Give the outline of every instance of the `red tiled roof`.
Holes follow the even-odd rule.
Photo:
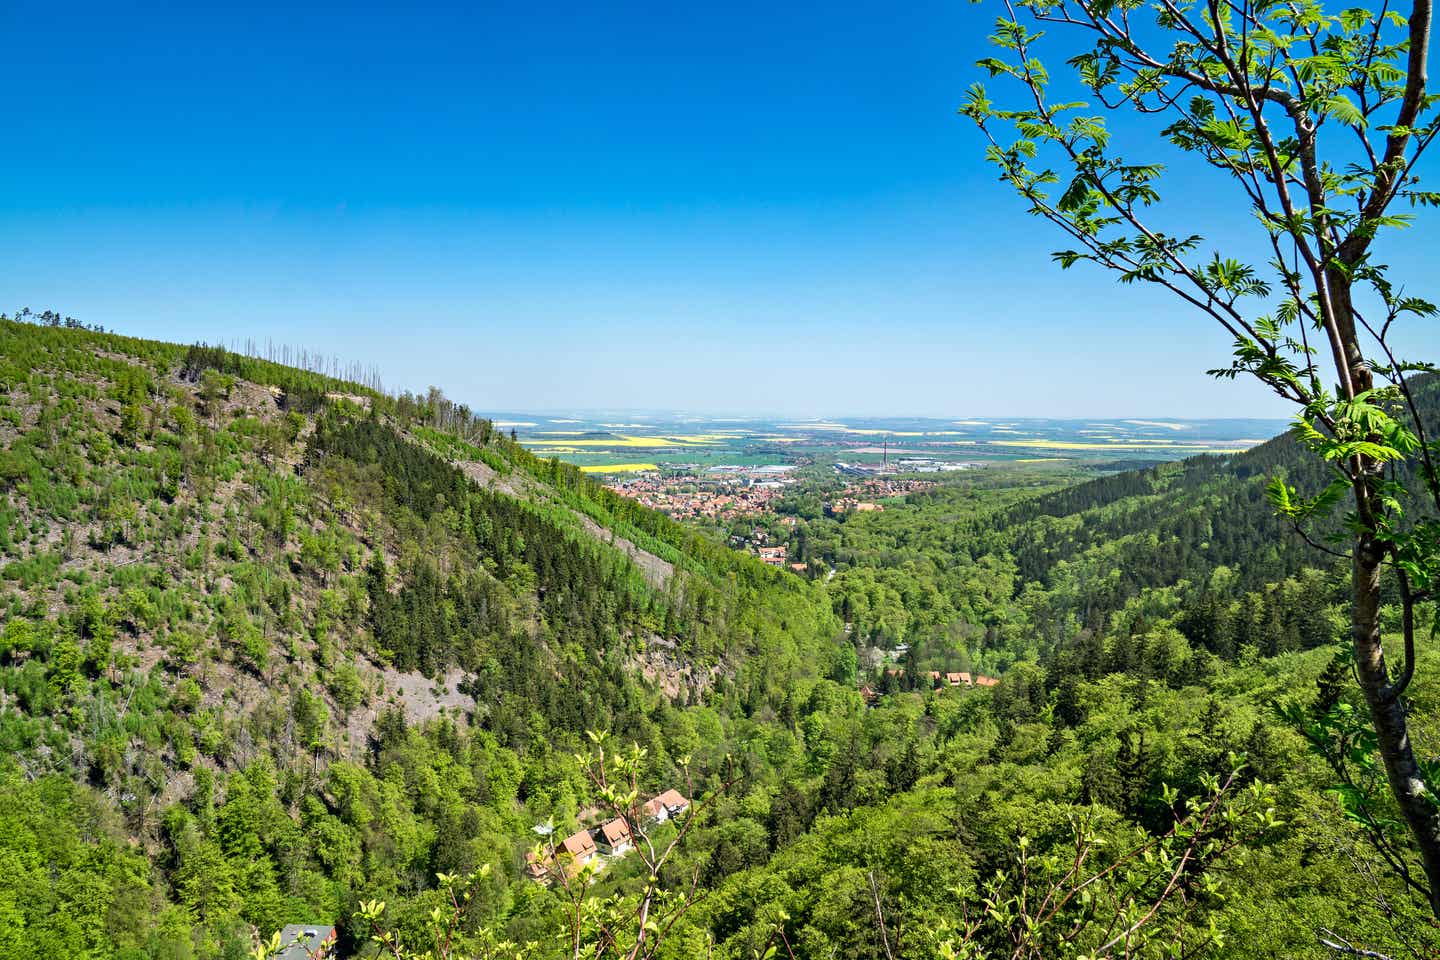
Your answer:
[[[676,808],[688,806],[690,801],[673,788],[665,791],[655,798],[655,801],[672,810]]]
[[[617,817],[601,825],[600,830],[605,843],[609,846],[613,847],[630,839],[630,830],[625,820]]]
[[[562,844],[563,849],[577,859],[594,854],[596,849],[594,841],[590,834],[587,830],[580,830],[566,838]]]

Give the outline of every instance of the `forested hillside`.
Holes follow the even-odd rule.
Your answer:
[[[233,955],[261,931],[295,919],[342,918],[360,893],[419,895],[439,872],[493,863],[502,890],[515,876],[530,825],[572,822],[587,800],[574,758],[586,729],[607,729],[652,747],[657,786],[676,776],[669,755],[698,747],[696,723],[717,751],[735,700],[779,702],[792,676],[823,671],[838,629],[817,587],[779,573],[622,502],[570,469],[539,462],[441,395],[399,398],[231,353],[0,320],[0,575],[5,590],[0,645],[0,741],[5,747],[0,893],[0,955]]]
[[[1277,477],[1308,490],[1320,490],[1332,477],[1287,434],[1235,456],[1206,455],[1070,484],[1035,478],[976,479],[906,496],[902,509],[829,518],[798,497],[783,507],[806,519],[791,547],[838,569],[831,591],[838,613],[881,649],[905,642],[922,655],[932,645],[941,664],[943,651],[964,647],[986,667],[1001,672],[1015,659],[1063,656],[1079,643],[1067,673],[1136,669],[1133,650],[1104,651],[1094,647],[1122,617],[1140,634],[1159,619],[1171,619],[1189,646],[1231,661],[1246,651],[1265,656],[1328,644],[1335,636],[1327,618],[1315,616],[1316,606],[1338,601],[1343,584],[1323,574],[1333,562],[1277,514],[1265,487]],[[1421,379],[1416,393],[1427,421],[1440,422],[1440,394],[1433,380]],[[969,643],[953,643],[956,632],[968,634]]]
[[[682,839],[654,882],[681,909],[635,955],[670,958],[1011,956],[1026,925],[1023,889],[1064,888],[1066,859],[1082,848],[1103,876],[1056,907],[1062,920],[1028,956],[1077,956],[1103,945],[1118,918],[1151,912],[1129,955],[1328,956],[1323,930],[1390,955],[1433,955],[1437,932],[1387,856],[1357,824],[1355,803],[1386,813],[1363,739],[1337,761],[1308,748],[1305,735],[1356,704],[1339,638],[1342,571],[1274,520],[1263,486],[1278,471],[1312,486],[1319,477],[1285,437],[1233,458],[1201,458],[1073,484],[970,476],[871,513],[829,519],[796,500],[792,549],[836,569],[830,581],[777,571],[603,489],[571,466],[538,460],[442,393],[401,397],[229,352],[0,320],[0,743],[0,957],[240,958],[289,923],[337,925],[336,956],[375,955],[361,906],[408,946],[434,941],[430,911],[450,909],[442,875],[474,875],[473,900],[452,936],[463,956],[625,956],[604,917],[631,917],[651,886],[637,856],[620,857],[574,890],[525,876],[537,824],[562,834],[598,824],[616,800],[594,781],[594,730],[646,749],[636,764],[638,800],[681,787],[695,812],[653,829],[663,842]],[[1440,699],[1429,645],[1408,698],[1428,739]],[[928,671],[980,671],[1000,679],[993,689],[935,683]],[[1196,829],[1185,802],[1194,798],[1236,816]],[[1162,871],[1190,828],[1198,838],[1173,876]]]

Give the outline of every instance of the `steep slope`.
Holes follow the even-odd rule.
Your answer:
[[[20,815],[27,783],[40,784],[56,811],[97,812],[105,835],[134,845],[159,865],[146,880],[125,866],[135,904],[56,905],[10,887],[28,923],[58,923],[71,911],[126,915],[102,940],[143,946],[169,909],[195,929],[190,948],[205,956],[297,916],[341,916],[340,903],[366,889],[425,888],[444,864],[491,862],[511,879],[530,825],[547,818],[573,823],[583,791],[572,756],[592,727],[655,745],[658,777],[674,776],[662,731],[684,704],[712,701],[728,716],[733,693],[825,670],[837,630],[819,587],[768,569],[613,496],[576,471],[537,460],[442,395],[393,397],[314,373],[230,353],[0,320],[0,731],[10,812]],[[438,785],[434,765],[463,753],[469,774]],[[409,743],[402,788],[383,780]],[[76,944],[63,923],[53,931],[59,956]]]

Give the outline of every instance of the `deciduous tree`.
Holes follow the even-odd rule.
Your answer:
[[[1344,502],[1350,507],[1339,528],[1352,571],[1350,633],[1354,666],[1394,805],[1409,831],[1421,871],[1401,871],[1440,916],[1440,810],[1436,772],[1416,757],[1404,695],[1414,673],[1416,607],[1431,600],[1440,575],[1439,446],[1421,420],[1410,375],[1432,367],[1398,355],[1393,335],[1402,319],[1435,316],[1435,306],[1407,293],[1377,257],[1377,241],[1410,222],[1398,205],[1440,206],[1440,193],[1419,188],[1416,164],[1440,131],[1426,72],[1433,16],[1430,0],[1412,0],[1400,11],[1384,0],[1333,11],[1309,0],[1004,0],[992,40],[1002,53],[979,64],[1018,91],[1018,106],[1002,107],[977,83],[962,110],[989,139],[988,157],[1034,213],[1060,229],[1074,245],[1053,255],[1063,268],[1086,260],[1114,272],[1123,283],[1145,282],[1164,288],[1224,329],[1234,341],[1234,361],[1218,377],[1253,376],[1296,407],[1297,438],[1334,471],[1330,485],[1306,497],[1278,479],[1270,489],[1278,510],[1324,550],[1323,520]],[[1250,262],[1243,250],[1212,248],[1191,224],[1161,225],[1169,211],[1160,205],[1167,168],[1155,159],[1124,156],[1098,108],[1060,93],[1037,52],[1047,29],[1078,45],[1065,51],[1074,82],[1106,110],[1159,117],[1163,139],[1216,171],[1254,215],[1267,263]],[[1389,661],[1381,627],[1382,572],[1393,576],[1404,629],[1399,669]]]

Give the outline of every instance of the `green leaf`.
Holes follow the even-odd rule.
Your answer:
[[[1350,126],[1363,127],[1367,125],[1365,118],[1358,107],[1346,95],[1337,93],[1331,96],[1325,103],[1325,111],[1338,120]]]

